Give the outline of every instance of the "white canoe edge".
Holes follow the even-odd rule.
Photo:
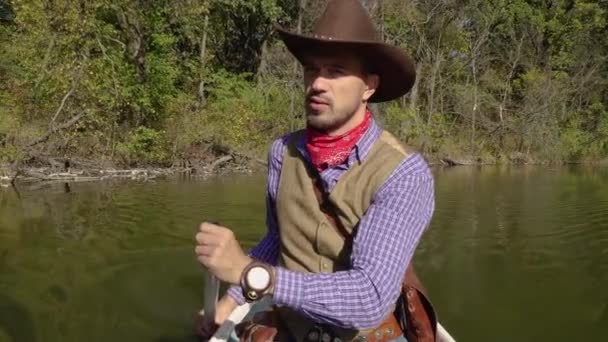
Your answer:
[[[229,340],[236,325],[243,321],[243,320],[251,310],[251,304],[247,303],[236,307],[228,318],[218,329],[209,342],[226,342]],[[214,313],[219,294],[220,282],[215,276],[207,275],[205,287],[205,303],[204,310],[200,313]],[[455,340],[438,321],[437,323],[437,342],[455,342]]]
[[[438,321],[437,323],[437,342],[456,342],[455,340],[445,329]]]
[[[251,309],[251,305],[247,303],[239,306],[230,314],[228,318],[218,329],[213,337],[208,342],[225,342],[229,340],[234,329],[236,325],[243,321]]]
[[[224,323],[219,328],[216,333],[209,341],[212,342],[227,342],[230,338],[235,326],[241,322],[247,315],[251,309],[251,305],[247,303],[239,306],[235,309]],[[455,340],[439,322],[437,324],[437,342],[456,342]]]

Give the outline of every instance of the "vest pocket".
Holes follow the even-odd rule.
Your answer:
[[[318,268],[319,272],[333,272],[339,269],[345,269],[339,265],[348,265],[350,261],[350,252],[345,251],[345,244],[344,239],[328,221],[327,218],[323,218],[318,225],[315,236],[315,245],[319,255]]]

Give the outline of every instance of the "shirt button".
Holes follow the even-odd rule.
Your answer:
[[[325,270],[329,268],[329,267],[328,263],[324,263],[326,262],[322,263],[322,268]]]

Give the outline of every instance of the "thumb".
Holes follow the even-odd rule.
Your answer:
[[[215,322],[218,326],[219,325],[223,324],[227,319],[231,313],[232,311],[230,307],[223,306],[219,306],[216,308],[215,317]]]

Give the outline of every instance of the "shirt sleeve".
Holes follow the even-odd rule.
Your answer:
[[[276,268],[276,281],[274,293],[274,302],[297,310],[314,321],[348,328],[365,329],[376,327],[383,321],[398,297],[405,270],[411,259],[423,233],[430,222],[434,208],[434,186],[432,174],[425,161],[418,153],[403,161],[378,191],[366,213],[362,218],[353,245],[353,251],[351,257],[351,269],[332,273],[303,273],[290,271],[283,268]]]
[[[266,199],[266,217],[267,233],[259,243],[250,251],[249,255],[254,258],[272,265],[277,265],[280,244],[279,237],[275,202],[279,184],[280,172],[282,162],[285,138],[281,138],[272,143],[268,156],[268,169]],[[245,302],[240,286],[231,286],[227,292],[238,304],[244,304]]]

